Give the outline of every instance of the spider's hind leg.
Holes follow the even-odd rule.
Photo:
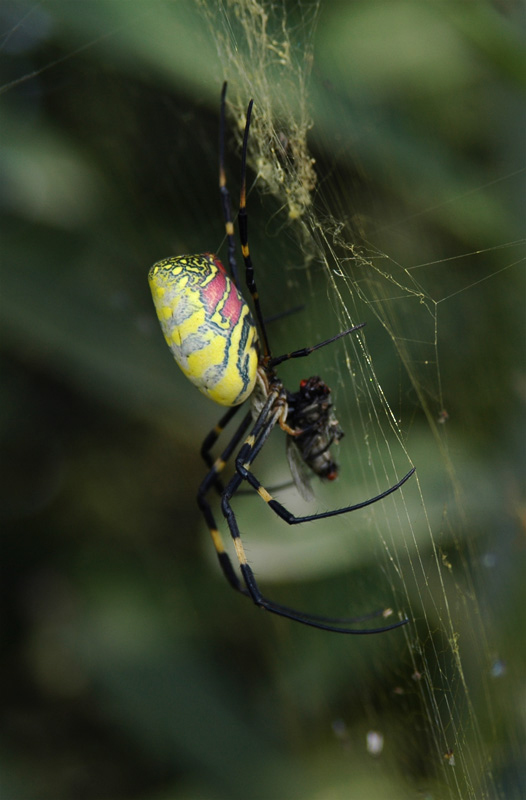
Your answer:
[[[236,472],[223,492],[221,507],[229,528],[233,541],[246,589],[239,589],[250,596],[256,605],[278,615],[309,626],[324,630],[347,634],[370,634],[384,632],[402,626],[409,621],[405,618],[389,625],[376,628],[351,628],[346,626],[350,623],[360,621],[352,618],[333,618],[299,611],[272,601],[265,597],[260,590],[253,571],[248,562],[242,541],[235,513],[230,502],[245,479],[271,508],[290,524],[346,512],[355,509],[351,507],[327,513],[303,518],[295,517],[276,501],[257,479],[250,470],[251,466],[279,419],[281,411],[267,402],[250,434],[245,440],[236,459]],[[369,504],[394,491],[410,476],[411,472],[401,481],[382,495],[364,503]],[[375,612],[360,619],[362,620],[381,615],[383,612]]]
[[[226,551],[209,502],[207,496],[213,487],[221,494],[224,489],[219,476],[251,423],[251,411],[246,414],[227,445],[219,457],[213,462],[210,454],[210,450],[220,435],[224,427],[234,415],[239,407],[232,407],[221,419],[204,440],[201,450],[201,454],[209,467],[208,472],[200,485],[197,496],[197,503],[204,517],[214,545],[222,571],[230,584],[235,590],[247,595],[247,590],[242,586],[238,576]]]
[[[227,425],[239,410],[242,407],[238,405],[229,408],[227,412],[207,435],[201,444],[200,455],[209,469],[214,468],[214,460],[211,454],[212,449]],[[246,415],[242,423],[238,428],[228,445],[228,454],[222,453],[222,462],[226,462],[244,434],[250,423],[250,415]],[[216,466],[216,477],[214,484],[217,492],[221,494],[224,489],[223,485],[217,474],[221,471]]]

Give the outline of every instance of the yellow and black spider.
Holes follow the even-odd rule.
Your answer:
[[[167,343],[184,374],[209,398],[230,408],[202,443],[201,454],[208,467],[208,471],[198,490],[197,501],[207,523],[224,575],[235,590],[251,598],[255,604],[275,614],[319,629],[350,634],[366,634],[383,632],[406,624],[407,618],[387,626],[370,629],[346,627],[357,619],[331,618],[303,612],[275,603],[262,595],[246,556],[231,501],[243,482],[248,483],[278,516],[290,525],[327,518],[353,511],[375,503],[399,489],[413,473],[413,468],[396,484],[375,497],[340,509],[296,517],[275,499],[252,473],[252,465],[276,425],[287,434],[287,452],[294,480],[303,496],[309,492],[303,474],[309,471],[330,481],[337,477],[338,467],[331,457],[330,447],[344,436],[331,404],[329,387],[317,376],[301,381],[298,392],[288,391],[276,373],[276,367],[286,360],[303,357],[363,327],[362,323],[318,344],[278,356],[272,356],[258,295],[248,243],[246,201],[246,155],[253,101],[248,106],[242,151],[240,204],[238,222],[246,283],[252,299],[256,321],[240,291],[235,256],[234,229],[224,167],[225,83],[221,95],[219,173],[220,194],[227,235],[230,277],[216,255],[208,253],[167,258],[156,263],[149,271],[149,281],[158,317]],[[224,547],[207,497],[212,489],[220,492],[222,510],[233,540],[242,578],[238,576]],[[210,452],[225,427],[248,398],[251,406],[219,457],[213,461]],[[220,474],[237,449],[234,475],[225,487],[220,480]]]

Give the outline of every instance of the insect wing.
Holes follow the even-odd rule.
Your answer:
[[[289,466],[294,483],[299,493],[306,502],[312,501],[314,497],[310,481],[310,475],[307,467],[302,457],[301,453],[292,436],[287,436],[286,449],[286,453]]]

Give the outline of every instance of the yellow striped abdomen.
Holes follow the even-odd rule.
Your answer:
[[[182,371],[203,393],[221,405],[232,406],[240,404],[250,396],[255,385],[258,362],[258,335],[248,305],[218,259],[210,253],[169,258],[156,263],[149,271],[149,281],[154,303],[165,339]]]

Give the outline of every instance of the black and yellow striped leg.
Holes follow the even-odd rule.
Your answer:
[[[236,460],[236,473],[227,486],[222,498],[222,511],[228,524],[247,591],[255,604],[273,613],[315,628],[348,634],[370,634],[383,632],[405,624],[409,621],[405,619],[389,625],[372,629],[349,628],[344,624],[359,622],[373,617],[382,616],[384,612],[380,611],[358,618],[334,618],[302,612],[271,601],[262,595],[252,570],[247,560],[235,515],[230,502],[244,480],[248,481],[265,501],[276,511],[271,504],[276,502],[250,471],[250,467],[277,423],[280,410],[272,410],[267,406],[262,411],[251,433],[245,441]],[[289,518],[283,517],[287,521],[293,519],[298,522],[322,518],[327,515],[314,515],[307,518],[296,518],[281,506],[277,504]],[[409,475],[398,484],[400,485],[407,479]],[[354,507],[336,512],[341,513]],[[395,490],[394,488],[383,495]]]
[[[245,270],[245,278],[247,287],[251,295],[254,304],[254,308],[261,336],[264,356],[269,356],[270,350],[265,324],[260,304],[253,266],[250,254],[248,240],[248,220],[246,208],[246,165],[249,129],[253,104],[252,99],[248,105],[242,150],[241,173],[241,183],[240,204],[238,218],[239,233]]]
[[[224,427],[234,415],[239,407],[235,407],[226,413],[215,428],[209,433],[204,442],[201,452],[210,469],[201,483],[197,496],[198,505],[202,512],[210,532],[213,543],[217,553],[220,565],[225,576],[232,587],[243,594],[247,594],[239,579],[225,550],[223,541],[219,531],[210,505],[207,499],[208,493],[214,488],[221,493],[223,489],[219,476],[244,435],[251,422],[251,411],[246,414],[234,434],[221,454],[216,460],[212,462],[209,451],[219,436]]]
[[[219,137],[219,184],[221,203],[227,238],[228,248],[228,263],[232,279],[238,288],[240,288],[239,279],[235,254],[235,246],[234,227],[232,219],[230,196],[227,185],[225,168],[224,163],[225,141],[225,104],[227,84],[225,80],[222,88],[221,97]]]
[[[415,468],[411,469],[406,475],[395,484],[383,492],[373,497],[355,504],[325,512],[320,512],[311,515],[295,516],[276,500],[272,496],[251,471],[250,468],[277,421],[274,416],[270,421],[265,420],[262,413],[251,435],[245,441],[236,458],[236,471],[242,479],[248,482],[258,494],[278,516],[290,525],[298,524],[328,518],[355,511],[376,503],[398,490],[415,472]],[[260,435],[258,426],[263,430]],[[225,494],[228,495],[228,486]]]
[[[312,515],[296,516],[291,513],[282,505],[272,497],[270,493],[266,490],[250,470],[249,466],[253,459],[249,462],[242,463],[236,461],[236,469],[243,479],[247,481],[258,493],[278,516],[290,525],[319,520],[355,511],[373,504],[383,499],[398,490],[415,472],[415,468],[411,469],[401,480],[383,492],[365,501],[337,509],[325,512],[320,512]]]
[[[209,469],[213,468],[214,460],[210,452],[226,426],[239,410],[242,406],[235,406],[230,408],[226,414],[221,418],[217,424],[208,434],[203,441],[200,452],[201,456]],[[243,422],[239,427],[229,445],[229,451],[228,455],[224,460],[228,460],[235,448],[241,440],[251,422],[251,415],[247,414]],[[217,476],[214,484],[216,490],[220,495],[224,488],[223,484]]]

